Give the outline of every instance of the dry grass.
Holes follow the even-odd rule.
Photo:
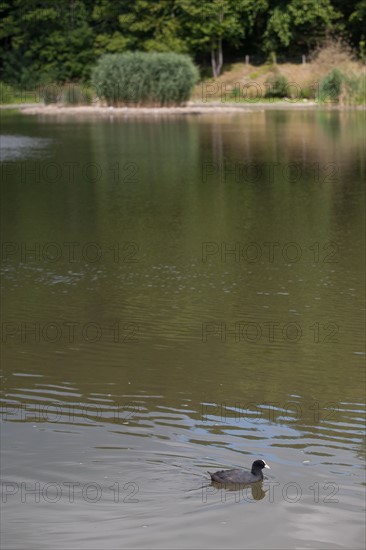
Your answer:
[[[264,99],[266,88],[265,84],[267,79],[277,73],[286,77],[289,83],[295,83],[289,90],[291,96],[296,98],[300,95],[308,99],[315,99],[320,80],[336,67],[346,74],[352,74],[358,77],[365,73],[365,66],[356,59],[351,49],[342,40],[327,40],[309,56],[309,61],[305,64],[296,64],[288,63],[275,65],[271,64],[265,64],[259,67],[240,63],[234,64],[215,80],[211,79],[203,81],[195,87],[192,97],[193,101],[220,101],[224,102],[235,101],[235,87],[238,91],[237,95],[243,100],[253,98]]]

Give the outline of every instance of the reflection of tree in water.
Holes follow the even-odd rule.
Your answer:
[[[337,111],[328,111],[322,110],[316,113],[316,118],[319,125],[324,133],[326,137],[330,137],[334,140],[336,138],[340,135],[341,129],[340,113]]]

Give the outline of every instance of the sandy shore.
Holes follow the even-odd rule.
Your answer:
[[[19,108],[24,114],[38,114],[53,115],[57,114],[86,115],[111,115],[115,116],[122,115],[126,116],[133,115],[166,115],[185,114],[196,115],[222,113],[241,113],[257,111],[289,109],[294,110],[314,108],[318,106],[316,102],[296,102],[284,101],[269,103],[260,102],[254,103],[222,103],[218,102],[202,103],[196,103],[190,102],[181,107],[167,107],[153,108],[143,107],[139,108],[129,107],[122,107],[118,108],[98,106],[73,106],[45,105],[41,104],[35,105],[29,105],[13,106],[13,108]]]
[[[142,107],[138,108],[134,107],[109,107],[97,105],[89,106],[79,106],[45,105],[40,103],[34,104],[23,104],[1,105],[0,110],[20,110],[22,113],[34,115],[80,115],[84,116],[93,115],[115,116],[168,115],[192,115],[242,113],[258,112],[269,110],[308,110],[312,109],[333,110],[366,110],[366,105],[350,106],[341,106],[337,104],[333,104],[321,105],[314,101],[288,101],[287,100],[274,102],[233,103],[209,102],[205,103],[193,102],[189,102],[185,106],[177,107]]]

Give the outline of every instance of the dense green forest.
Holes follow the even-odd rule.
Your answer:
[[[274,53],[280,58],[294,61],[310,51],[326,36],[343,37],[357,52],[360,58],[365,55],[366,0],[115,0],[5,0],[0,3],[1,25],[0,45],[1,49],[1,80],[20,86],[29,87],[42,83],[88,80],[93,66],[100,55],[131,50],[189,53],[205,74],[219,75],[224,62],[243,60],[245,55],[262,62]]]

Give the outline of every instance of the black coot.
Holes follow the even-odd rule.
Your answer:
[[[248,484],[257,482],[263,480],[263,476],[262,469],[265,468],[271,469],[264,460],[255,460],[252,465],[251,472],[244,471],[240,469],[222,470],[214,473],[208,472],[211,476],[211,480],[217,483],[236,484]]]

